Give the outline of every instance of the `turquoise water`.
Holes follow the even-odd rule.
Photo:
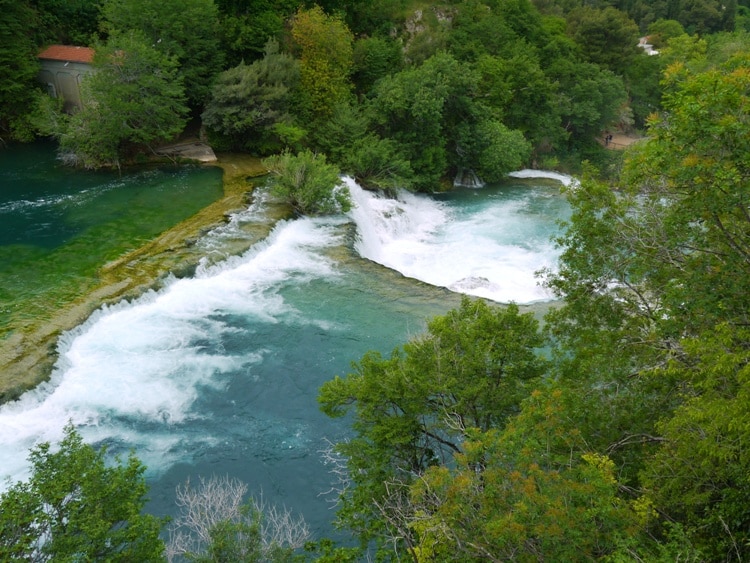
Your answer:
[[[54,148],[49,144],[20,145],[0,151],[0,307],[0,331],[7,329],[14,317],[32,318],[50,306],[62,305],[96,280],[97,269],[107,262],[135,248],[222,196],[221,172],[218,168],[174,167],[143,169],[118,174],[114,172],[83,172],[61,166],[55,158]]]
[[[386,200],[353,187],[358,207],[351,215],[321,219],[301,219],[276,222],[268,236],[258,235],[257,225],[269,221],[262,198],[196,244],[208,256],[192,277],[168,280],[162,289],[101,310],[59,340],[60,357],[50,382],[24,395],[18,402],[0,407],[0,459],[4,459],[3,473],[17,479],[26,475],[26,450],[40,440],[57,440],[65,423],[71,419],[88,442],[107,442],[114,451],[126,452],[132,447],[147,466],[152,500],[148,508],[157,514],[174,514],[174,486],[199,476],[228,475],[244,480],[254,493],[303,515],[317,536],[330,534],[334,515],[328,492],[335,481],[320,452],[348,435],[346,420],[329,420],[318,411],[316,396],[321,384],[335,375],[344,375],[367,350],[386,352],[422,331],[428,319],[458,305],[461,291],[447,288],[462,283],[466,293],[496,292],[526,303],[544,302],[545,296],[535,285],[532,268],[555,259],[546,237],[555,231],[555,220],[567,211],[557,186],[531,180],[516,180],[483,191],[461,192],[436,198],[403,195],[399,200]],[[249,250],[238,256],[223,255],[223,242],[247,237]]]

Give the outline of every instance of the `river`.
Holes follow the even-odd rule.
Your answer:
[[[89,443],[106,443],[114,453],[133,450],[146,465],[150,491],[149,510],[157,514],[174,514],[174,486],[196,476],[229,475],[245,481],[254,493],[303,515],[317,536],[331,534],[332,498],[325,495],[334,480],[321,454],[329,442],[347,437],[346,420],[329,420],[317,409],[318,386],[335,375],[342,375],[369,349],[386,353],[423,329],[427,319],[458,305],[461,293],[526,304],[528,310],[542,310],[550,297],[536,282],[534,271],[555,265],[556,251],[549,239],[570,210],[559,189],[564,177],[510,178],[503,184],[430,196],[403,194],[396,200],[376,196],[347,179],[356,204],[351,214],[327,218],[269,219],[269,205],[259,191],[251,204],[224,225],[204,234],[195,244],[204,257],[190,276],[168,278],[158,290],[98,310],[79,326],[63,334],[58,343],[58,358],[50,380],[0,409],[0,477],[24,478],[28,448],[43,440],[58,440],[65,422],[72,421]],[[7,159],[1,163],[3,182],[48,182],[59,174],[68,184],[53,196],[7,191],[0,207],[13,222],[8,233],[5,219],[0,228],[0,248],[6,261],[21,246],[27,255],[40,257],[23,275],[45,277],[49,249],[75,243],[78,237],[97,236],[96,227],[43,224],[36,214],[23,218],[22,209],[52,207],[71,200],[92,206],[83,215],[116,218],[131,211],[132,203],[112,208],[128,191],[172,189],[199,207],[215,196],[216,171],[196,168],[142,172],[121,177],[17,165]],[[170,215],[174,194],[149,204],[154,215]],[[55,263],[58,275],[77,276],[81,265],[72,258],[69,266]],[[245,239],[248,250],[236,255],[237,239]],[[117,245],[96,260],[109,260]]]

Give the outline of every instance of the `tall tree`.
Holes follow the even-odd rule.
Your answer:
[[[97,49],[94,65],[97,71],[86,78],[83,84],[85,103],[83,110],[75,114],[59,132],[61,154],[72,163],[93,168],[106,165],[119,166],[122,158],[132,146],[150,146],[170,139],[183,130],[186,120],[187,107],[184,102],[184,90],[178,75],[177,63],[147,44],[145,38],[140,33],[130,32],[122,35],[113,35],[105,45]]]
[[[303,115],[308,122],[321,121],[331,116],[336,105],[346,102],[351,93],[351,85],[349,78],[353,68],[353,36],[342,19],[332,16],[326,15],[318,5],[308,10],[300,9],[292,19],[292,35],[300,56],[300,87],[298,102]]]
[[[581,46],[581,51],[586,60],[602,66],[618,74],[622,75],[636,56],[643,55],[642,50],[638,48],[639,31],[637,25],[624,13],[612,7],[601,9],[584,6],[569,13],[567,17],[568,23],[568,33]]]
[[[739,53],[715,68],[698,73],[681,64],[671,65],[665,76],[664,113],[650,120],[649,139],[631,150],[618,191],[585,180],[572,196],[574,211],[570,227],[561,241],[564,248],[559,272],[547,281],[565,300],[565,306],[547,318],[559,347],[562,378],[587,381],[588,398],[597,399],[578,413],[581,428],[591,425],[590,443],[610,454],[635,488],[643,486],[637,475],[645,475],[656,508],[682,526],[688,538],[711,560],[746,559],[747,482],[736,476],[746,470],[746,461],[735,445],[745,440],[746,390],[743,382],[747,352],[746,329],[750,316],[748,293],[750,242],[748,235],[750,170],[748,136],[750,82],[747,53]],[[606,413],[606,419],[591,424],[592,414]],[[727,464],[726,469],[713,473],[716,463]]]
[[[614,556],[623,540],[635,536],[641,527],[637,512],[619,497],[615,466],[607,457],[588,451],[583,436],[566,422],[566,400],[560,390],[535,391],[524,403],[522,412],[511,420],[506,428],[471,433],[460,454],[455,455],[455,465],[430,467],[422,478],[413,484],[409,511],[391,513],[394,521],[400,521],[402,533],[406,538],[417,561],[592,561]]]
[[[520,403],[545,369],[545,363],[535,352],[542,342],[535,319],[529,314],[520,314],[516,306],[501,308],[465,298],[459,308],[430,321],[426,334],[409,342],[386,358],[377,353],[368,353],[354,366],[355,371],[344,378],[337,377],[322,386],[319,397],[322,409],[330,416],[342,416],[353,410],[355,437],[335,447],[347,460],[352,485],[342,496],[339,518],[365,541],[374,538],[383,541],[388,535],[389,524],[380,507],[404,502],[404,486],[431,466],[449,463],[453,455],[463,450],[463,443],[472,427],[484,430],[502,427],[519,408]]]
[[[202,115],[203,123],[210,133],[215,133],[220,146],[235,149],[242,149],[265,155],[285,147],[276,127],[282,123],[291,125],[293,120],[290,111],[290,95],[299,82],[299,63],[289,55],[279,53],[278,42],[272,40],[267,44],[264,58],[249,65],[243,63],[218,75],[211,97]]]
[[[213,0],[161,0],[157,2],[150,0],[106,0],[102,12],[110,32],[128,32],[134,30],[144,35],[146,43],[152,46],[165,56],[177,60],[178,72],[182,80],[189,103],[193,108],[201,108],[208,98],[215,75],[222,70],[223,54],[219,47],[219,28],[218,11]]]
[[[627,93],[622,79],[611,71],[600,67],[592,63],[579,62],[574,59],[557,59],[546,71],[547,78],[557,83],[556,102],[561,116],[562,126],[571,136],[573,142],[589,142],[603,130],[616,124],[619,117],[621,108],[627,100]]]
[[[219,31],[223,50],[226,54],[228,66],[235,66],[243,62],[250,63],[263,55],[267,42],[271,39],[281,39],[284,32],[285,21],[299,8],[299,2],[295,0],[269,0],[248,2],[243,0],[217,0],[216,4],[219,10],[220,27]]]
[[[19,482],[0,495],[0,559],[7,561],[145,561],[164,561],[164,545],[159,536],[163,521],[142,512],[146,499],[147,488],[143,474],[145,468],[132,453],[125,464],[116,458],[114,465],[107,464],[105,449],[96,450],[84,442],[71,425],[66,427],[64,436],[56,452],[48,442],[38,445],[30,452],[31,476],[28,482]]]
[[[39,69],[33,40],[31,34],[34,27],[35,14],[25,3],[12,0],[0,0],[0,13],[4,14],[0,20],[0,66],[4,70],[0,75],[0,138],[8,136],[24,136],[25,127],[22,116],[29,110],[33,96],[34,83]]]
[[[47,45],[51,43],[57,43],[69,45],[90,45],[97,36],[102,0],[32,0],[30,3],[36,11],[37,22],[34,32],[37,43],[41,45]]]

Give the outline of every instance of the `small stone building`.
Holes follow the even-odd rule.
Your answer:
[[[81,109],[83,105],[80,86],[82,78],[93,71],[92,63],[94,55],[94,49],[86,47],[59,45],[52,45],[38,54],[41,65],[41,69],[38,77],[41,83],[46,86],[49,94],[54,97],[61,97],[64,102],[64,110],[69,113],[73,113]]]

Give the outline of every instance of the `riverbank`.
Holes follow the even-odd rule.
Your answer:
[[[48,379],[57,357],[57,341],[60,334],[77,326],[100,306],[135,297],[156,286],[169,273],[185,272],[196,265],[202,254],[194,247],[194,242],[201,234],[225,221],[230,214],[246,207],[254,185],[252,180],[266,173],[259,160],[245,155],[220,155],[217,161],[210,164],[223,169],[223,197],[140,247],[100,267],[92,290],[70,301],[48,309],[48,315],[18,328],[7,338],[0,341],[0,403],[14,400],[25,391]]]

